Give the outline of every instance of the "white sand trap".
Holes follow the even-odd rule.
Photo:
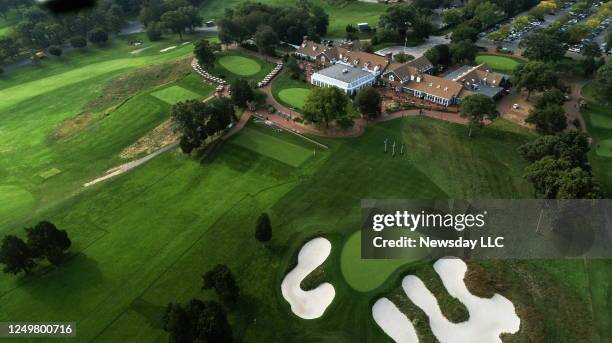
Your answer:
[[[160,50],[161,53],[166,52],[172,50],[176,48],[176,46],[170,46],[172,47],[168,47]]]
[[[372,314],[375,321],[388,336],[398,343],[418,343],[419,341],[415,329],[410,321],[391,301],[386,298],[381,298],[372,306]]]
[[[434,266],[449,294],[463,303],[469,311],[469,319],[465,322],[455,324],[447,320],[442,313],[435,297],[426,287],[418,277],[410,275],[404,278],[402,284],[404,291],[412,302],[424,311],[429,318],[431,330],[438,340],[442,343],[450,342],[455,343],[501,343],[500,333],[517,333],[520,327],[520,319],[516,314],[514,306],[509,300],[498,294],[489,299],[477,297],[469,292],[464,282],[464,277],[468,267],[462,260],[454,258],[444,258],[437,261]]]
[[[303,280],[326,260],[331,251],[331,243],[325,238],[320,237],[311,240],[303,245],[299,253],[297,266],[286,275],[281,285],[282,295],[289,303],[294,314],[303,319],[313,319],[321,317],[326,309],[332,302],[335,296],[335,288],[329,283],[323,283],[313,290],[307,291],[302,290],[300,285]]]
[[[147,47],[146,47],[139,49],[131,51],[130,54],[138,54],[151,48],[153,47],[151,46]]]

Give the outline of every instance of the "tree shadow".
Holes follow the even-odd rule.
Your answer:
[[[164,325],[163,320],[165,310],[165,306],[156,305],[139,297],[134,299],[130,305],[130,309],[141,315],[145,317],[150,326],[154,328],[163,329]]]

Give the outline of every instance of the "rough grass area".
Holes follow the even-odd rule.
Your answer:
[[[484,54],[478,54],[476,58],[476,63],[480,64],[485,63],[489,65],[493,70],[506,74],[511,74],[514,69],[521,64],[525,63],[524,61],[518,58],[509,56],[490,55]]]
[[[250,127],[246,127],[231,140],[232,143],[253,151],[262,155],[282,162],[294,167],[298,167],[300,165],[313,155],[313,152],[303,146],[291,143],[274,136],[274,131],[270,130],[260,130]]]
[[[340,263],[343,277],[350,286],[354,289],[361,292],[366,292],[371,291],[377,288],[387,280],[399,267],[419,261],[427,256],[429,253],[426,249],[416,248],[409,251],[413,258],[389,259],[361,259],[361,232],[359,231],[351,235],[342,248],[341,259]]]
[[[237,75],[244,76],[250,76],[255,74],[261,70],[260,65],[254,60],[250,58],[246,57],[233,55],[234,56],[223,56],[219,58],[218,63],[223,67],[232,73]]]
[[[200,95],[196,93],[190,91],[180,86],[174,85],[151,93],[152,96],[157,98],[171,105],[188,100],[196,99],[200,97]]]
[[[4,185],[0,184],[0,227],[6,225],[9,221],[8,219],[15,216],[26,216],[33,209],[35,200],[31,193],[25,189],[14,185]]]

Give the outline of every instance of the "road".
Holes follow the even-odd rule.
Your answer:
[[[395,46],[388,47],[375,52],[375,53],[383,56],[391,52],[394,55],[401,52],[411,55],[417,58],[421,57],[424,53],[432,47],[436,45],[443,44],[447,44],[451,41],[443,36],[430,36],[425,43],[418,46],[413,47]]]

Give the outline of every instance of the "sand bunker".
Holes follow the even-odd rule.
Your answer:
[[[171,46],[160,50],[160,52],[163,52],[161,53],[166,52],[172,50],[176,48],[176,46]]]
[[[444,258],[437,261],[434,265],[434,269],[439,275],[448,293],[463,303],[469,312],[469,319],[461,323],[452,323],[442,314],[437,300],[418,277],[411,275],[404,277],[402,284],[403,290],[411,301],[426,313],[429,318],[431,331],[441,343],[471,343],[475,342],[484,343],[501,343],[500,334],[505,333],[517,333],[520,327],[520,319],[516,314],[514,306],[509,300],[498,294],[489,299],[475,296],[469,292],[464,282],[464,277],[468,267],[462,260],[454,258]],[[398,309],[385,298],[381,298],[373,307],[373,316],[378,325],[392,338],[397,342],[418,342],[411,323]],[[376,310],[377,305],[380,309]]]
[[[386,298],[381,298],[372,306],[372,314],[375,321],[388,336],[398,343],[415,343],[419,342],[415,329],[410,321],[391,301]]]
[[[321,317],[326,309],[331,303],[335,296],[335,289],[330,283],[323,283],[313,290],[307,291],[302,290],[300,285],[303,280],[326,260],[331,251],[331,243],[325,238],[320,237],[311,240],[302,247],[299,253],[297,266],[286,275],[281,285],[282,295],[289,303],[294,314],[303,319],[313,319]]]

